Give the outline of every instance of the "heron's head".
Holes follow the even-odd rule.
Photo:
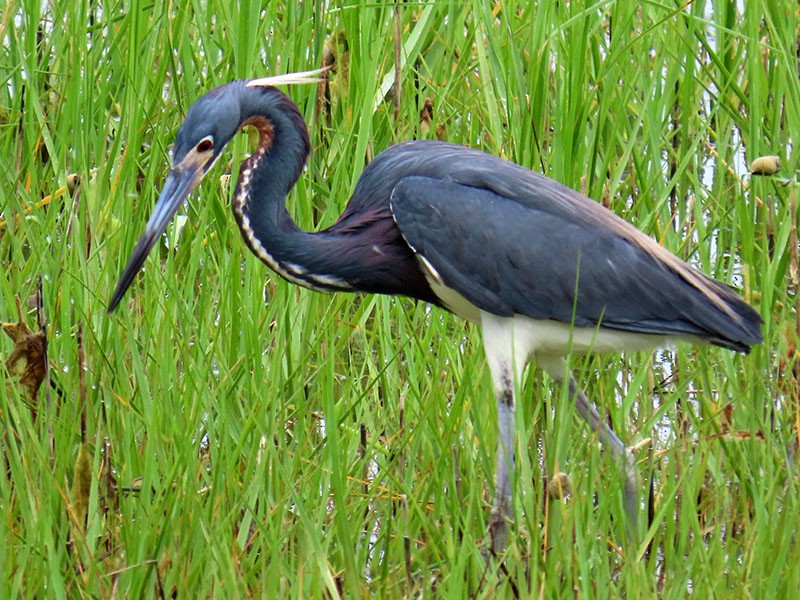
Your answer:
[[[193,104],[179,130],[172,152],[172,168],[168,174],[153,211],[118,283],[109,305],[109,312],[113,311],[119,303],[154,245],[184,201],[217,160],[240,126],[240,106],[239,95],[244,88],[242,82],[233,82],[210,91]]]
[[[234,82],[214,89],[202,96],[191,106],[178,132],[172,152],[172,170],[170,175],[182,179],[186,178],[193,187],[213,165],[240,127],[241,97],[245,86],[240,82]]]
[[[247,124],[252,111],[252,98],[253,88],[263,88],[281,84],[306,83],[316,81],[320,71],[310,71],[251,80],[241,80],[232,82],[214,89],[199,98],[190,108],[179,130],[172,152],[172,164],[152,214],[122,274],[109,304],[108,312],[113,311],[121,300],[153,246],[183,202],[213,165],[227,145],[243,124]]]

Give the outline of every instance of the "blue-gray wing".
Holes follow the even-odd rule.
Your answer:
[[[481,310],[503,316],[524,315],[534,319],[548,319],[583,327],[603,327],[642,333],[696,335],[723,346],[743,350],[760,336],[757,313],[724,285],[709,279],[673,257],[663,260],[622,236],[630,230],[617,229],[613,214],[609,213],[610,224],[574,217],[574,205],[569,212],[554,202],[550,206],[546,189],[524,199],[510,198],[495,190],[429,177],[404,177],[393,189],[390,209],[406,242],[435,269],[445,286],[453,289]],[[692,281],[700,277],[705,284],[702,292]],[[554,192],[563,195],[565,188],[553,182]],[[576,200],[591,202],[574,192]],[[549,185],[549,180],[540,178],[539,185]]]

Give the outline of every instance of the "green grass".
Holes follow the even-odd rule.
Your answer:
[[[798,436],[796,186],[746,175],[746,163],[762,154],[780,154],[786,179],[796,173],[800,93],[797,63],[798,8],[790,2],[766,2],[740,15],[732,3],[634,2],[439,2],[401,3],[401,94],[389,93],[395,71],[394,3],[321,3],[223,3],[47,3],[9,0],[0,14],[0,321],[16,321],[15,297],[29,298],[41,277],[51,377],[58,390],[42,388],[35,421],[19,389],[3,371],[0,399],[5,476],[0,479],[0,597],[439,597],[686,597],[792,597],[800,587],[798,472],[788,464]],[[168,167],[168,150],[187,107],[202,93],[230,79],[318,67],[327,36],[338,59],[327,113],[320,112],[314,85],[287,90],[309,122],[314,151],[288,206],[308,230],[330,225],[343,208],[367,160],[397,140],[437,136],[502,155],[586,192],[709,274],[736,285],[764,316],[765,342],[746,357],[711,347],[573,360],[578,377],[629,444],[653,438],[638,454],[643,482],[652,486],[653,522],[638,544],[626,544],[620,477],[573,411],[564,391],[530,368],[520,402],[516,518],[503,568],[486,569],[481,553],[491,500],[496,418],[478,330],[441,311],[400,298],[318,294],[293,287],[270,273],[242,244],[229,208],[233,183],[220,183],[248,151],[244,135],[193,195],[174,252],[160,245],[114,316],[105,315],[111,291],[152,207]],[[72,489],[84,410],[91,477],[86,526],[79,526]],[[545,499],[540,462],[571,475],[574,494],[568,502]],[[83,331],[86,391],[80,387],[79,328]],[[77,192],[59,193],[71,172],[82,178]],[[427,98],[432,106],[429,128],[419,118]],[[5,337],[0,352],[5,361],[13,346]]]

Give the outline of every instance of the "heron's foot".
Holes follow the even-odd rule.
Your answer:
[[[507,541],[507,529],[508,515],[501,509],[495,507],[492,511],[489,522],[488,530],[489,544],[489,554],[486,558],[500,554],[505,550]]]

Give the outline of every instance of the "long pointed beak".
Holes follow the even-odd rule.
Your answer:
[[[176,168],[169,173],[155,207],[142,235],[138,241],[119,280],[108,307],[109,315],[117,307],[146,259],[149,253],[185,199],[192,191],[202,176],[204,171],[201,166],[186,168]]]

